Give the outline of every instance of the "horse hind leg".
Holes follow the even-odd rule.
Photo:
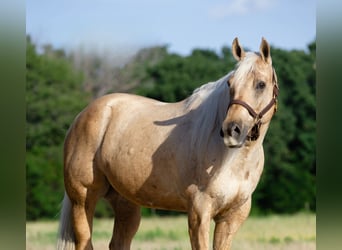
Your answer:
[[[99,106],[94,104],[90,106],[79,115],[70,129],[64,143],[64,178],[65,190],[69,199],[69,210],[70,216],[63,216],[71,218],[71,224],[73,231],[74,244],[77,250],[86,250],[93,249],[91,241],[92,227],[93,217],[96,204],[99,198],[103,197],[109,188],[108,182],[102,171],[99,168],[97,157],[98,152],[109,121],[111,116],[111,108]]]
[[[110,250],[129,250],[131,245],[132,240],[139,227],[141,218],[140,208],[141,207],[129,201],[116,192],[112,187],[106,195],[105,198],[111,205],[114,211],[115,215],[115,219],[113,233],[111,241],[109,246]]]
[[[88,250],[92,249],[91,239],[92,217],[93,209],[91,204],[88,199],[85,201],[79,202],[79,199],[74,198],[70,199],[67,193],[65,193],[59,228],[59,233],[57,245],[57,250],[72,250],[76,248],[76,250]],[[85,205],[88,203],[90,206]]]
[[[97,200],[100,198],[96,193],[92,193],[92,190],[88,190],[84,200],[81,199],[73,203],[72,210],[74,230],[76,242],[76,250],[94,249],[93,248],[91,241],[93,217]]]
[[[66,145],[69,146],[65,149],[66,154],[65,158],[64,175],[65,190],[69,199],[69,210],[74,238],[74,244],[77,250],[88,250],[93,249],[91,241],[92,227],[93,217],[97,201],[104,196],[108,189],[109,185],[105,176],[99,169],[94,158],[94,153],[89,153],[86,143],[79,143],[75,144],[67,141]]]

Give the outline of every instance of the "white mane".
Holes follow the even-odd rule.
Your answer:
[[[239,62],[236,67],[234,71],[232,71],[215,82],[210,82],[201,86],[193,91],[192,95],[186,99],[186,104],[185,108],[189,111],[196,108],[200,105],[209,100],[206,99],[216,99],[211,101],[211,105],[215,105],[214,101],[218,101],[217,98],[211,98],[212,96],[216,96],[222,94],[225,90],[228,91],[227,85],[227,81],[233,73],[236,82],[243,82],[247,75],[254,70],[254,66],[256,61],[259,57],[253,52],[247,52],[243,61],[243,63]]]
[[[194,90],[193,94],[185,100],[185,110],[187,113],[192,112],[194,113],[194,120],[192,128],[191,148],[198,148],[198,153],[203,155],[209,142],[209,140],[213,133],[219,134],[223,120],[224,120],[229,102],[229,88],[227,82],[231,74],[231,72],[215,82],[209,82]]]

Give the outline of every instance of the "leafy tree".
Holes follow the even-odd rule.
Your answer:
[[[234,62],[225,54],[221,57],[214,52],[209,50],[195,49],[189,57],[183,57],[176,54],[169,54],[162,59],[159,63],[151,67],[147,68],[148,76],[144,80],[142,87],[138,88],[137,93],[146,96],[164,101],[175,102],[183,99],[190,95],[194,89],[205,83],[216,79],[226,73],[230,66],[234,65]]]

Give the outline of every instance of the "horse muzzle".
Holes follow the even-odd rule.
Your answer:
[[[227,128],[222,128],[220,132],[221,137],[223,137],[225,145],[229,147],[239,147],[243,146],[245,142],[247,137],[248,131],[247,127],[242,124],[238,122],[232,121],[234,122],[229,122],[226,127]]]

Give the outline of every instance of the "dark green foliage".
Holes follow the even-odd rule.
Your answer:
[[[210,81],[213,81],[227,73],[229,68],[230,68],[234,65],[232,61],[228,61],[224,56],[220,57],[214,52],[207,50],[203,50],[195,49],[190,56],[184,57],[174,54],[166,55],[163,60],[155,66],[147,68],[149,76],[143,80],[150,86],[137,89],[137,93],[143,95],[153,98],[165,101],[172,102],[180,101],[190,95],[195,88]]]
[[[89,99],[87,94],[81,91],[80,84],[82,79],[81,74],[74,71],[71,65],[66,59],[63,53],[51,51],[51,48],[46,48],[45,53],[40,55],[36,50],[29,38],[27,38],[26,65],[26,78],[27,82],[26,89],[26,175],[27,179],[26,188],[27,214],[27,219],[47,218],[56,217],[59,209],[59,205],[62,200],[64,191],[63,186],[62,163],[63,158],[62,149],[63,142],[66,132],[72,121],[79,111],[84,108]]]
[[[26,160],[27,218],[31,220],[39,218],[57,218],[64,191],[63,180],[63,141],[66,133],[75,116],[91,101],[91,96],[95,96],[105,89],[112,91],[126,90],[164,101],[175,102],[183,99],[190,95],[195,88],[210,81],[215,81],[233,69],[236,63],[228,47],[223,47],[220,54],[210,50],[196,49],[187,57],[168,53],[167,47],[158,47],[142,50],[123,67],[113,67],[114,76],[112,83],[109,76],[105,88],[100,87],[102,80],[91,79],[101,91],[94,93],[89,79],[83,79],[95,69],[80,68],[80,72],[74,69],[72,56],[68,56],[63,50],[54,50],[49,46],[45,46],[43,53],[38,53],[28,37],[27,42],[27,86],[26,101],[27,107],[26,144],[27,156]],[[315,179],[316,170],[315,137],[316,123],[315,119],[316,111],[315,95],[316,89],[315,53],[316,43],[312,42],[308,47],[308,51],[287,51],[275,48],[271,51],[274,66],[277,72],[280,87],[279,110],[273,119],[264,143],[265,155],[265,166],[263,175],[253,197],[253,214],[261,214],[270,212],[290,213],[305,209],[315,211],[316,184]],[[105,202],[100,202],[94,215],[100,217],[113,215],[110,208]],[[157,214],[162,215],[166,212],[143,208],[142,213],[146,216]]]

